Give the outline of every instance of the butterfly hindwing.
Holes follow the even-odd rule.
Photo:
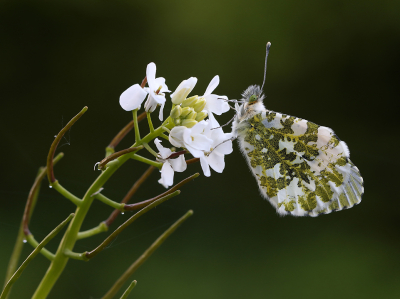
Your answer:
[[[270,201],[280,215],[291,214],[295,216],[316,216],[351,207],[360,202],[363,191],[363,180],[357,168],[349,159],[349,151],[346,144],[338,138],[330,128],[319,126],[306,120],[270,111],[265,109],[264,111],[242,121],[239,126],[238,135],[240,146],[257,181],[262,195]]]

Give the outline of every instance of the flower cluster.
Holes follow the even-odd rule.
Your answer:
[[[169,116],[163,124],[169,134],[168,138],[170,143],[175,147],[185,149],[175,153],[169,148],[164,148],[159,139],[155,138],[154,142],[158,150],[157,160],[162,163],[160,184],[166,187],[173,185],[174,171],[181,172],[185,170],[187,166],[183,154],[187,152],[199,159],[205,176],[211,176],[210,166],[214,171],[221,173],[225,167],[224,156],[232,152],[232,133],[224,133],[214,115],[220,115],[230,109],[226,96],[220,96],[212,93],[219,84],[219,76],[215,76],[210,82],[203,96],[188,96],[197,83],[197,78],[193,77],[183,81],[179,85],[171,95],[172,108]],[[160,105],[159,120],[163,121],[163,111],[166,101],[165,93],[170,92],[163,77],[156,78],[156,66],[153,62],[147,65],[146,75],[148,87],[135,84],[122,93],[120,97],[120,105],[124,110],[129,111],[140,109],[142,103],[147,99],[144,105],[145,111],[151,113]]]

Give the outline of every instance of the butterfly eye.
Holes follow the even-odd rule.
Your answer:
[[[257,96],[256,95],[252,95],[249,100],[249,103],[253,103],[257,101]]]

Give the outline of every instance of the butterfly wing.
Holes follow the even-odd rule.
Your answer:
[[[358,169],[349,159],[349,151],[347,145],[337,137],[330,128],[319,126],[306,120],[266,110],[243,121],[239,124],[237,133],[241,149],[257,181],[262,195],[269,200],[281,215],[290,214],[296,216],[316,216],[351,207],[356,204],[360,203],[363,192],[363,180]]]

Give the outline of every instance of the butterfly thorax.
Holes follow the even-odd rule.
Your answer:
[[[240,105],[236,103],[235,107],[236,111],[236,116],[232,125],[233,131],[234,135],[239,137],[243,131],[247,129],[249,125],[247,121],[252,118],[256,115],[266,110],[266,109],[263,103],[264,96],[261,89],[259,85],[251,85],[242,93],[242,97],[241,102],[244,103]]]

